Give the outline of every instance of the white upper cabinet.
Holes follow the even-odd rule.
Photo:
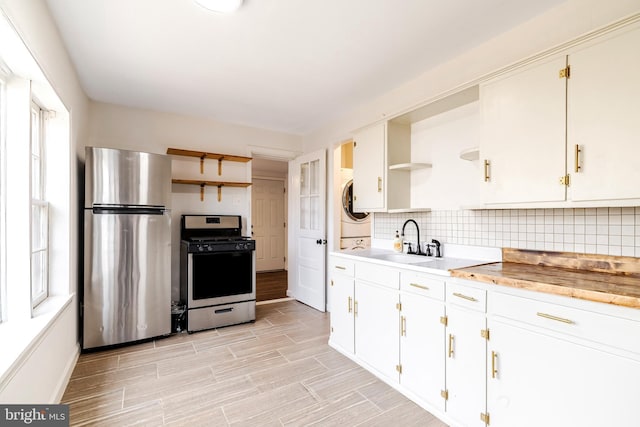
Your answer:
[[[372,212],[385,210],[385,195],[384,186],[386,179],[386,123],[382,123],[364,129],[354,134],[353,167],[353,207],[355,212]]]
[[[640,190],[636,184],[640,179],[640,122],[638,116],[640,102],[640,29],[636,26],[613,32],[586,44],[576,46],[559,56],[548,58],[481,84],[480,94],[481,112],[480,160],[484,176],[483,199],[486,204],[553,203],[583,206],[599,202],[614,205],[632,204],[640,199]]]
[[[508,203],[564,201],[566,189],[559,181],[565,174],[565,105],[566,80],[558,77],[558,71],[566,67],[566,57],[562,55],[484,84],[480,87],[481,125],[480,158],[482,171],[484,175],[484,202],[489,203]]]
[[[640,29],[633,29],[570,54],[569,60],[571,74],[568,81],[567,160],[571,181],[569,189],[570,199],[576,201],[640,198],[640,91]]]
[[[389,166],[409,162],[411,153],[410,138],[410,126],[387,122],[368,127],[354,134],[353,169],[354,210],[358,212],[383,212],[394,209],[409,207],[410,197],[410,177],[406,170],[387,169]]]

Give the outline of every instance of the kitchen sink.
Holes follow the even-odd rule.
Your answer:
[[[372,255],[369,257],[376,259],[393,262],[409,264],[416,264],[430,262],[434,260],[425,256],[415,255],[409,254],[394,253],[390,254],[384,254]]]

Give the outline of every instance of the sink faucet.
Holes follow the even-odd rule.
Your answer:
[[[405,228],[408,223],[413,223],[415,226],[417,234],[417,247],[416,252],[412,251],[411,247],[409,245],[409,249],[407,253],[410,254],[423,255],[423,253],[420,246],[420,236],[419,229],[418,225],[415,220],[411,219],[407,219],[404,223],[402,227],[402,232],[401,234],[404,239],[404,235]]]
[[[435,247],[435,257],[442,257],[441,248],[441,244],[438,240],[434,239],[432,239],[432,243]]]

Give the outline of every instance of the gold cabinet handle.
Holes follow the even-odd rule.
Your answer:
[[[491,372],[492,378],[496,378],[498,373],[497,368],[497,362],[498,354],[494,351],[492,351],[491,354],[491,366],[492,374]]]
[[[476,298],[459,293],[453,293],[453,295],[459,298],[474,302],[477,302],[478,300]]]
[[[400,329],[400,335],[402,336],[406,336],[406,318],[405,316],[401,316]]]
[[[353,306],[354,308],[354,314],[357,318],[358,312],[358,302],[354,300]]]
[[[537,312],[537,316],[556,321],[568,324],[575,324],[575,322],[569,319],[564,318],[545,313],[541,312]]]
[[[579,157],[582,150],[581,150],[579,145],[577,143],[575,146],[575,167],[574,171],[577,173],[580,171],[581,167],[579,161],[580,160]]]
[[[380,177],[378,177],[378,192],[382,192],[382,178]]]
[[[348,313],[351,313],[352,311],[352,299],[349,295],[348,300]]]
[[[410,283],[410,286],[425,290],[429,290],[430,289],[426,286],[414,283]]]
[[[449,343],[448,356],[450,358],[452,358],[454,354],[454,350],[453,346],[454,342],[454,336],[451,334],[449,334],[449,340],[448,345]]]
[[[490,161],[487,159],[485,159],[484,162],[484,180],[485,182],[489,182],[490,181],[490,177],[489,173],[490,169]]]
[[[346,267],[338,265],[336,265],[335,268],[341,270],[346,270]]]

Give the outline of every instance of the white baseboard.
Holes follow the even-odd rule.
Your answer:
[[[52,402],[60,403],[69,382],[72,374],[75,367],[80,354],[80,346],[78,342],[67,364],[64,369],[63,375],[61,375],[60,380],[50,400]]]

